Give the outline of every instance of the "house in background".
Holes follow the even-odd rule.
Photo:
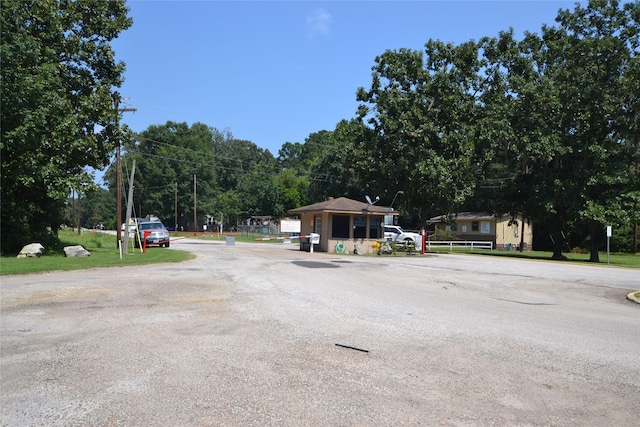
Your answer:
[[[289,210],[288,214],[299,216],[301,221],[300,232],[303,236],[312,233],[320,234],[320,243],[314,246],[314,250],[325,252],[344,252],[353,253],[355,246],[359,247],[359,253],[373,253],[373,242],[384,239],[383,228],[385,216],[397,216],[398,212],[389,207],[379,206],[343,197],[339,198],[330,198],[326,201]]]
[[[450,231],[458,240],[475,241],[492,241],[496,250],[514,250],[519,249],[522,243],[524,250],[532,250],[533,236],[532,225],[528,220],[523,221],[520,214],[513,217],[509,215],[496,215],[484,212],[461,212],[451,215],[442,215],[432,218],[428,221],[436,226],[436,230]]]

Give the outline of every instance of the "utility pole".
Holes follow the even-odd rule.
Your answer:
[[[638,251],[638,220],[636,219],[634,220],[633,229],[633,234],[632,253],[637,255]],[[636,157],[635,172],[636,177],[640,172],[640,163]],[[638,203],[637,199],[634,203],[634,208],[635,212],[638,212]]]
[[[74,229],[75,223],[74,225],[75,209],[75,189],[72,188],[71,203],[71,208],[70,212],[69,221],[72,230]]]
[[[197,222],[196,203],[197,199],[196,186],[196,174],[194,174],[194,186],[193,184],[194,192],[194,235],[196,234],[197,230]]]
[[[116,227],[117,245],[119,245],[122,237],[120,223],[122,219],[122,186],[121,163],[121,149],[119,121],[119,114],[122,112],[135,112],[138,110],[134,108],[119,108],[120,95],[117,91],[113,93],[114,107],[116,115],[115,122],[116,140],[116,174],[117,210]],[[125,228],[128,226],[125,223]]]
[[[174,212],[174,217],[175,231],[178,231],[178,219],[177,221],[178,213],[178,191],[177,182],[175,182],[175,187],[174,191],[175,195]]]
[[[77,212],[77,225],[78,229],[77,234],[80,235],[81,233],[81,220],[80,201],[81,193],[79,189],[78,193]]]

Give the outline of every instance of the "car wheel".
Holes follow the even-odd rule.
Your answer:
[[[170,244],[169,242],[165,243],[164,247],[165,246],[167,249],[170,245]]]

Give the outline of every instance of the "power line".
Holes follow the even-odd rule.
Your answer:
[[[203,155],[207,155],[211,154],[189,148],[176,145],[148,138],[140,137],[138,134],[138,140],[150,142],[174,148],[192,152],[198,154]],[[234,157],[224,156],[214,152],[213,154],[218,158],[242,162],[247,162],[238,157]],[[322,143],[318,143],[309,141],[304,143],[296,143],[301,145],[320,146]],[[323,149],[324,148],[328,147],[333,149],[338,148],[336,144],[329,144],[322,145]],[[274,158],[277,162],[277,157],[273,157]]]
[[[249,173],[254,172],[254,170],[248,169],[243,169],[228,167],[211,163],[207,163],[164,156],[144,152],[135,150],[131,150],[130,153],[140,155],[144,157],[151,157],[176,162],[181,163],[185,163],[197,166],[209,167],[236,172],[245,173]],[[334,175],[326,174],[309,174],[302,177],[318,182],[328,182],[328,179],[313,178],[311,175],[325,176],[328,178],[334,178]],[[276,173],[264,172],[260,173],[271,176],[282,176],[280,172]],[[296,177],[301,177],[300,175],[296,175]]]

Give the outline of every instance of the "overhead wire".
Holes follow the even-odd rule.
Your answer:
[[[149,157],[153,157],[177,162],[186,163],[198,166],[205,166],[225,170],[244,173],[252,171],[249,168],[256,165],[251,161],[247,161],[236,157],[220,156],[213,153],[209,153],[193,149],[148,138],[139,138],[139,139],[161,145],[190,152],[200,156],[205,156],[214,155],[216,159],[220,159],[239,162],[242,165],[246,164],[248,169],[230,167],[217,164],[199,162],[190,160],[181,159],[174,157],[163,156],[146,152],[140,148],[128,150],[131,153]],[[339,178],[331,174],[308,173],[304,177],[316,181],[325,182],[332,178]],[[270,174],[271,175],[279,177],[280,173]],[[317,177],[319,176],[323,179]]]
[[[243,173],[249,173],[253,170],[246,169],[234,168],[211,163],[207,163],[196,161],[181,159],[143,152],[142,151],[133,150],[129,152],[140,155],[144,157],[150,157],[176,162],[181,163],[185,163],[197,166],[211,167],[213,168]],[[326,182],[327,180],[320,179],[309,176],[304,177],[313,181],[322,182]],[[281,176],[280,172],[276,173],[264,172],[264,174],[272,176]]]

